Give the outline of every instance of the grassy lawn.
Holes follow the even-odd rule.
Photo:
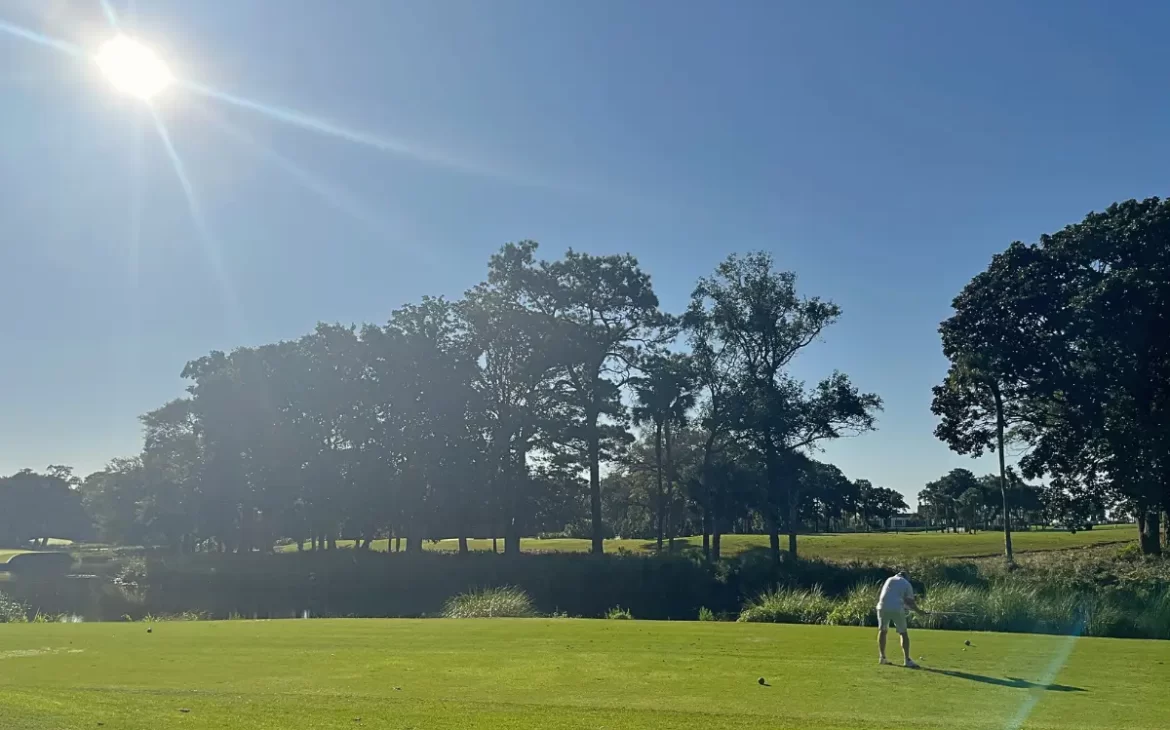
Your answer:
[[[1170,642],[913,631],[914,651],[929,671],[876,666],[873,630],[807,626],[560,620],[484,621],[309,620],[311,621],[156,623],[150,635],[143,624],[0,625],[0,727],[11,730],[202,728],[212,729],[463,728],[751,728],[987,728],[1163,728],[1170,709]]]
[[[839,560],[858,559],[943,558],[995,556],[1003,552],[1003,538],[1001,533],[991,531],[974,534],[958,534],[931,532],[824,534],[800,536],[798,546],[804,556],[829,558]],[[1132,541],[1136,538],[1136,528],[1131,525],[1107,525],[1073,534],[1066,531],[1030,531],[1013,534],[1014,547],[1019,552],[1046,551]],[[590,542],[583,539],[529,539],[522,540],[522,550],[526,552],[587,552]],[[722,538],[724,555],[732,555],[751,549],[767,548],[768,539],[765,535],[727,535]],[[654,542],[636,539],[606,540],[605,551],[645,552],[654,550]],[[435,543],[424,543],[427,549],[449,551],[457,550],[456,540],[445,540]],[[471,550],[491,551],[491,540],[469,540]],[[675,541],[695,549],[701,548],[702,537],[690,537]],[[386,551],[389,540],[377,540],[373,544],[374,549]],[[339,541],[340,546],[353,546],[353,541]],[[296,545],[282,547],[286,551],[296,551]],[[781,543],[786,549],[785,537]]]
[[[29,552],[28,550],[14,549],[0,549],[0,564],[6,564],[10,558],[18,554]]]

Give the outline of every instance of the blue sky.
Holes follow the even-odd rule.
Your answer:
[[[203,235],[142,103],[114,92],[92,66],[0,31],[0,343],[0,473],[64,462],[86,473],[139,448],[137,415],[181,394],[183,363],[210,351],[298,336],[318,321],[383,322],[393,308],[427,293],[455,296],[482,278],[488,256],[505,241],[536,238],[551,257],[570,247],[597,253],[632,251],[650,273],[665,308],[681,311],[696,279],[732,251],[768,250],[780,267],[796,271],[802,291],[836,300],[844,309],[842,321],[796,363],[798,374],[811,380],[837,367],[886,400],[879,432],[832,445],[824,455],[848,473],[914,495],[924,482],[955,466],[973,466],[933,439],[929,389],[946,371],[935,330],[961,286],[1013,239],[1031,240],[1119,199],[1165,194],[1170,158],[1167,28],[1170,9],[1160,3],[691,2],[676,0],[345,0],[197,2],[138,0],[136,20],[123,0],[112,2],[127,31],[157,49],[179,77],[233,96],[296,111],[367,137],[341,140],[177,87],[156,100],[199,204]],[[93,50],[110,35],[97,0],[5,0],[0,19]]]

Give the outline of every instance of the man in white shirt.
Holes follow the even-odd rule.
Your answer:
[[[879,626],[879,637],[880,665],[890,664],[886,657],[886,645],[888,626],[893,624],[900,637],[901,647],[904,654],[905,666],[909,668],[918,668],[917,664],[910,657],[910,641],[907,631],[907,610],[921,611],[915,601],[914,591],[905,571],[901,571],[885,581],[882,587],[877,606],[877,615]]]

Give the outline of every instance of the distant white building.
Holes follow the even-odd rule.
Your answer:
[[[889,530],[897,530],[923,526],[925,524],[916,511],[912,513],[901,513],[891,517],[886,520],[885,528]]]

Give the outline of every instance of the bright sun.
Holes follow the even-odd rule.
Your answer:
[[[96,57],[96,62],[116,89],[147,101],[168,87],[174,80],[169,68],[154,52],[137,41],[124,35],[120,35],[104,43]]]

